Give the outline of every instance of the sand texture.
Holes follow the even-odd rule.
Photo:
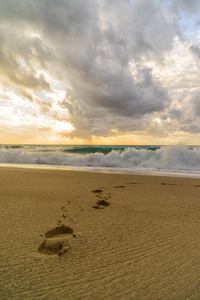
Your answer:
[[[0,299],[74,299],[163,299],[200,299],[200,179],[194,179],[123,175],[63,171],[9,168],[0,168],[0,284]]]

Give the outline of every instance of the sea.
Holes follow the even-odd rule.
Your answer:
[[[194,146],[176,145],[172,146],[152,145],[86,145],[6,145],[0,144],[0,167],[16,167],[29,168],[52,169],[62,169],[79,171],[111,173],[149,175],[165,176],[186,177],[200,178],[200,146]]]

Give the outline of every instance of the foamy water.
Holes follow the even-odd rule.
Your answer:
[[[115,173],[123,173],[146,174],[159,175],[163,174],[173,176],[200,177],[200,146],[112,146],[58,146],[20,145],[1,145],[0,150],[0,166],[11,166],[15,165],[23,167],[31,167],[65,169],[93,171],[99,171]]]

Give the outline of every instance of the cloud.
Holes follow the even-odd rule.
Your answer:
[[[183,126],[179,129],[182,131],[191,133],[195,134],[199,134],[200,130],[200,126],[198,125],[193,124],[189,125]]]
[[[198,45],[191,45],[190,48],[190,50],[194,57],[197,62],[199,62],[200,60],[200,46]]]
[[[200,90],[196,91],[192,99],[194,111],[195,115],[198,116],[200,115]]]
[[[172,108],[169,112],[170,117],[174,119],[174,118],[178,120],[180,120],[182,117],[182,113],[180,109]]]
[[[182,123],[190,119],[196,106],[191,89],[197,89],[197,76],[196,61],[199,61],[199,46],[175,39],[182,29],[179,23],[181,13],[186,12],[196,16],[196,11],[199,7],[199,1],[186,1],[175,0],[170,2],[163,0],[139,0],[135,1],[123,0],[56,0],[33,1],[29,0],[2,0],[0,4],[0,77],[4,87],[8,87],[21,99],[16,116],[27,115],[22,106],[29,107],[30,116],[42,122],[36,122],[35,129],[47,131],[47,127],[53,124],[60,124],[60,128],[66,128],[60,122],[69,122],[76,128],[71,132],[61,130],[61,135],[89,139],[95,136],[107,136],[121,133],[148,132],[159,134],[165,129],[166,134],[184,127]],[[188,88],[187,100],[181,100],[182,90]],[[188,113],[183,113],[190,98],[192,106]],[[20,101],[10,96],[10,102]],[[161,121],[162,127],[155,121],[158,117]],[[54,82],[61,82],[56,87]],[[184,69],[183,65],[187,67],[187,73]],[[187,59],[183,57],[187,52]],[[45,126],[40,126],[43,121]]]
[[[179,12],[182,11],[188,14],[198,14],[198,13],[200,6],[200,2],[197,0],[189,0],[191,1],[185,0],[173,0],[172,2],[173,4],[173,8],[174,10]]]
[[[97,21],[91,17],[92,21],[93,27],[89,23],[85,32],[81,30],[81,34],[83,45],[82,47],[72,42],[68,48],[59,49],[62,58],[62,62],[66,69],[69,82],[72,87],[70,94],[70,104],[65,98],[64,105],[77,113],[73,114],[71,120],[77,129],[81,122],[80,133],[81,135],[83,127],[86,129],[88,122],[88,134],[91,135],[91,126],[94,127],[96,122],[96,118],[91,117],[95,110],[99,110],[99,116],[108,114],[108,119],[105,123],[109,122],[109,118],[117,115],[125,118],[129,117],[133,117],[163,110],[170,100],[166,90],[162,86],[159,81],[154,79],[149,68],[140,67],[140,80],[134,81],[128,64],[132,61],[140,62],[143,56],[159,61],[163,55],[165,51],[171,49],[173,38],[175,33],[172,22],[165,23],[166,19],[164,12],[160,9],[156,9],[155,1],[148,1],[148,6],[145,1],[139,1],[134,7],[127,1],[121,1],[113,2],[103,1],[103,5],[98,6],[99,13]],[[97,13],[95,10],[94,14],[96,18]],[[162,39],[164,33],[166,38]],[[93,122],[88,121],[93,118]]]

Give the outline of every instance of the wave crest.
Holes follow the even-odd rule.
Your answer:
[[[168,170],[200,171],[200,147],[174,146],[162,146],[152,150],[145,148],[124,147],[123,151],[122,148],[113,150],[106,154],[97,152],[84,154],[76,153],[66,153],[63,149],[48,152],[40,151],[39,147],[37,151],[29,149],[16,148],[16,149],[9,148],[0,150],[0,163],[39,164],[55,165],[78,166],[108,167],[117,168],[128,168],[135,169],[133,168]]]

